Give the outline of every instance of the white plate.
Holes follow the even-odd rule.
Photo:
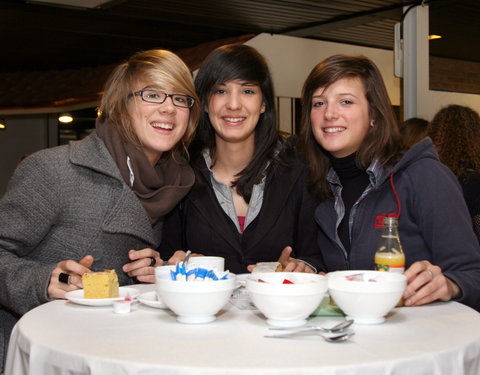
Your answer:
[[[84,298],[84,290],[82,289],[77,290],[68,292],[65,294],[65,298],[70,301],[77,304],[92,306],[107,306],[112,305],[114,301],[122,300],[126,297],[134,298],[139,295],[139,291],[135,288],[123,287],[119,287],[119,297],[114,298],[96,299],[88,299]]]
[[[168,308],[163,302],[163,301],[158,299],[157,296],[156,291],[149,291],[151,292],[146,292],[139,295],[138,298],[139,302],[146,305],[151,307],[163,309],[167,309]]]

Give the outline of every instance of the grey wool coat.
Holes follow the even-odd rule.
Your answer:
[[[93,271],[115,268],[119,276],[120,285],[130,285],[135,281],[122,271],[122,266],[128,262],[129,249],[156,248],[160,245],[162,221],[152,228],[148,215],[136,195],[123,180],[117,167],[101,139],[94,133],[80,141],[72,142],[68,145],[43,150],[28,157],[18,166],[0,203],[0,336],[0,370],[6,351],[11,328],[18,318],[31,309],[49,300],[47,290],[51,273],[59,261],[70,259],[78,261],[88,254],[94,256]]]

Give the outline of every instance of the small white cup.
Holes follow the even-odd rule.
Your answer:
[[[119,314],[126,314],[131,312],[131,307],[132,303],[133,302],[124,300],[120,300],[118,301],[114,301],[113,304],[113,309],[114,313]]]
[[[176,269],[176,265],[163,265],[165,266],[161,266],[155,267],[155,272],[157,275],[161,274],[165,272],[169,272]]]
[[[217,271],[222,272],[224,271],[224,265],[225,261],[223,257],[213,256],[191,256],[188,262],[188,268],[200,267],[210,269],[216,268]]]

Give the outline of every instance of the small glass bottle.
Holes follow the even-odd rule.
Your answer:
[[[395,217],[386,217],[383,222],[384,228],[374,260],[375,264],[375,270],[380,271],[403,273],[405,269],[405,257],[398,233],[398,219]]]

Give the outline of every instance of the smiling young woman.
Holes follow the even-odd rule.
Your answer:
[[[167,92],[173,92],[174,88],[169,85],[151,87],[140,81],[136,86],[142,89],[135,91],[134,96],[130,101],[128,105],[128,111],[129,115],[132,120],[132,126],[144,152],[152,165],[156,165],[163,153],[171,150],[181,141],[187,129],[190,116],[190,109],[187,105],[189,99],[193,100],[190,96],[175,94],[167,94]]]
[[[359,78],[342,78],[325,88],[323,87],[318,88],[313,94],[311,115],[312,129],[315,139],[321,144],[324,149],[337,158],[345,157],[355,152],[360,146],[367,133],[370,123],[370,118],[368,104],[367,100],[365,96],[363,84]]]
[[[115,269],[121,285],[154,281],[154,265],[164,265],[156,248],[161,244],[163,217],[187,194],[194,182],[194,174],[187,160],[185,150],[191,139],[198,121],[199,105],[190,71],[178,56],[165,50],[152,50],[137,53],[115,69],[106,84],[101,102],[95,131],[83,140],[33,154],[21,162],[10,182],[8,190],[0,201],[0,370],[11,329],[19,317],[31,309],[54,298],[64,298],[66,292],[82,288],[82,275],[93,270]]]
[[[430,139],[426,138],[408,150],[403,149],[397,123],[379,70],[370,59],[360,56],[335,55],[324,60],[314,67],[304,84],[302,96],[302,136],[311,178],[311,189],[322,201],[315,211],[315,218],[318,225],[318,245],[322,252],[326,271],[353,269],[374,269],[374,256],[380,236],[382,217],[395,216],[399,221],[399,232],[406,256],[408,285],[403,297],[406,305],[420,305],[437,300],[447,301],[453,298],[480,311],[480,246],[475,236],[461,191],[454,175],[440,162]]]
[[[196,176],[196,182],[193,189],[166,221],[161,251],[162,256],[167,257],[180,249],[189,249],[199,254],[225,257],[225,268],[235,273],[245,273],[259,261],[280,261],[286,271],[313,272],[321,269],[321,255],[315,244],[315,224],[313,218],[313,211],[317,203],[306,189],[306,168],[302,159],[295,151],[287,138],[280,135],[277,129],[273,87],[269,70],[265,60],[254,48],[244,45],[231,45],[218,48],[207,57],[199,70],[195,83],[203,111],[197,133],[191,147],[191,153]],[[186,255],[182,250],[170,257],[170,263],[180,260]]]

